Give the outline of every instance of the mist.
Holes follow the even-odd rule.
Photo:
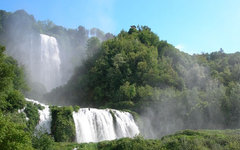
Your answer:
[[[40,101],[44,101],[43,95],[55,88],[66,84],[67,82],[73,74],[76,67],[81,65],[83,61],[87,59],[87,41],[93,37],[97,37],[100,42],[113,37],[113,35],[109,33],[106,34],[99,29],[95,28],[89,30],[82,26],[80,26],[76,29],[67,29],[61,26],[58,26],[49,20],[45,21],[37,21],[34,17],[23,10],[19,10],[13,13],[9,13],[2,11],[1,13],[3,17],[2,32],[0,32],[0,44],[6,46],[6,53],[16,59],[25,69],[27,81],[31,90],[24,94],[28,97],[37,99]]]
[[[218,80],[212,78],[210,72],[210,68],[201,64],[199,64],[197,59],[192,56],[186,54],[184,55],[178,55],[173,64],[176,69],[183,80],[185,86],[183,90],[179,90],[170,87],[162,89],[160,88],[154,88],[153,93],[151,97],[147,99],[149,101],[149,105],[143,109],[140,113],[140,117],[139,124],[141,131],[142,135],[146,138],[160,138],[166,135],[172,134],[178,131],[186,129],[221,129],[230,128],[224,122],[224,115],[221,109],[221,104],[225,95],[226,89]],[[171,54],[166,54],[172,57],[176,58],[176,56],[171,56]]]

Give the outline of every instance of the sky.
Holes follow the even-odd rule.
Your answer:
[[[179,49],[190,54],[198,53],[208,53],[219,50],[221,48],[227,53],[232,53],[240,50],[240,0],[37,0],[0,0],[0,9],[12,12],[21,9],[23,9],[35,17],[36,20],[51,20],[56,24],[68,28],[76,28],[81,25],[88,29],[96,27],[102,30],[106,33],[109,32],[117,35],[122,30],[128,31],[131,25],[146,25],[151,28],[152,31],[158,35],[161,40],[165,40],[172,44]]]

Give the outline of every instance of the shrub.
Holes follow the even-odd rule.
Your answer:
[[[62,107],[52,106],[51,109],[52,115],[52,119],[51,130],[53,135],[56,142],[73,142],[75,139],[75,134],[76,136],[75,130],[75,126],[74,121],[72,116],[73,108],[71,107]]]
[[[30,102],[28,102],[24,111],[26,114],[26,115],[29,119],[27,123],[28,129],[29,131],[33,132],[38,123],[40,119],[40,118],[38,110],[39,107],[38,104],[34,104]]]
[[[33,149],[31,145],[31,139],[29,133],[24,131],[25,127],[26,128],[25,124],[16,123],[11,121],[0,113],[0,149],[3,150],[31,150]]]
[[[25,101],[23,96],[19,91],[15,90],[12,90],[7,92],[8,94],[8,95],[6,99],[7,104],[6,109],[7,110],[12,112],[23,108],[25,104]]]
[[[35,149],[40,150],[52,150],[53,148],[54,141],[52,137],[49,135],[45,133],[39,132],[34,136],[33,136],[32,140],[32,144]]]
[[[73,105],[73,109],[75,112],[79,112],[78,111],[80,108],[80,106],[75,105],[74,107]]]

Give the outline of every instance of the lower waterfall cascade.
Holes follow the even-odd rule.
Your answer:
[[[131,114],[127,112],[122,112],[117,110],[109,109],[104,109],[86,108],[82,108],[77,112],[73,112],[73,116],[75,124],[76,132],[76,140],[78,143],[89,142],[97,142],[105,140],[112,140],[124,137],[133,137],[138,134],[139,134],[139,130]],[[114,115],[115,117],[111,116]]]
[[[80,108],[77,112],[73,111],[72,115],[73,115],[76,133],[76,143],[97,142],[107,140],[112,140],[121,138],[126,137],[134,137],[140,133],[139,129],[134,120],[133,116],[128,112],[119,111],[114,109],[106,109],[86,108]],[[34,103],[39,104],[45,108],[39,111],[40,120],[37,126],[36,125],[36,130],[40,130],[45,131],[50,134],[51,132],[51,123],[52,119],[51,115],[51,111],[48,105],[46,105],[34,100],[26,98],[27,101]]]
[[[39,120],[40,118],[38,125],[36,127],[37,130],[39,130],[45,131],[49,134],[51,134],[51,123],[52,119],[50,110],[49,106],[39,102],[31,99],[25,98],[27,102],[28,101],[36,104],[38,104],[44,107],[44,109],[42,110],[38,110],[39,114]]]

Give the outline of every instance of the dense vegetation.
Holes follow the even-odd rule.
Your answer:
[[[0,149],[31,149],[31,140],[30,135],[23,130],[26,128],[26,124],[24,124],[23,116],[17,115],[17,110],[23,108],[25,104],[24,96],[21,94],[21,90],[26,90],[26,85],[24,84],[23,73],[22,68],[20,68],[14,59],[5,55],[4,52],[5,48],[0,45],[0,108]]]
[[[41,109],[40,106],[27,102],[26,101],[22,93],[28,89],[24,76],[24,71],[13,58],[8,56],[4,54],[5,48],[2,46],[0,46],[0,149],[4,149],[21,150],[23,149],[28,150],[32,150],[34,146],[34,148],[38,148],[40,149],[44,147],[47,148],[51,146],[53,142],[49,136],[50,135],[41,136],[44,134],[34,134],[34,130],[39,120],[38,109]],[[25,106],[24,112],[17,112],[23,109]],[[47,141],[51,141],[47,145],[43,143],[49,142]],[[37,142],[39,145],[35,146]],[[28,120],[25,120],[27,116]]]
[[[240,141],[239,130],[227,130],[223,131],[217,130],[199,130],[195,131],[191,130],[187,130],[181,131],[173,135],[166,136],[158,140],[145,140],[141,137],[136,137],[133,139],[128,138],[124,138],[119,140],[99,142],[99,143],[78,144],[68,143],[60,143],[56,144],[53,148],[55,150],[70,150],[74,148],[78,148],[78,150],[237,150],[240,146]]]
[[[25,132],[26,126],[24,126],[24,124],[17,122],[12,121],[11,118],[4,116],[1,112],[0,114],[0,149],[5,149],[20,150],[24,149],[28,150],[32,150],[33,149],[31,143],[31,138],[29,133]]]
[[[25,83],[24,84],[23,72],[23,68],[18,67],[18,65],[16,61],[12,58],[5,55],[4,54],[5,48],[1,46],[0,47],[0,73],[1,71],[0,78],[1,78],[0,83],[0,100],[1,98],[0,105],[0,110],[3,112],[8,111],[13,112],[24,107],[25,101],[24,102],[24,97],[21,93],[21,91],[23,91],[27,89],[27,87]]]
[[[69,82],[65,89],[58,88],[63,91],[64,95],[57,96],[60,100],[72,95],[70,100],[81,99],[80,103],[85,105],[102,106],[106,104],[113,103],[127,104],[131,105],[131,102],[137,102],[141,99],[151,95],[152,88],[160,85],[164,87],[168,85],[181,89],[183,85],[180,79],[177,75],[176,71],[167,68],[172,67],[167,63],[171,60],[162,60],[158,55],[164,45],[168,43],[159,40],[157,36],[147,27],[143,27],[138,30],[134,27],[132,27],[129,32],[130,33],[122,31],[116,38],[107,41],[102,44],[101,48],[99,47],[97,52],[95,49],[95,55],[89,58],[84,65],[79,68],[76,73]],[[87,51],[93,51],[92,46],[96,49],[94,45],[98,45],[97,40],[96,42],[92,42]],[[70,92],[69,95],[65,95],[66,91]],[[52,97],[48,99],[55,98]]]
[[[52,120],[51,125],[51,131],[53,135],[56,142],[73,142],[75,139],[76,134],[75,130],[75,126],[74,121],[72,116],[73,108],[71,107],[60,107],[54,106],[52,107],[51,108]]]
[[[212,129],[239,128],[240,118],[240,99],[239,95],[240,81],[240,53],[227,54],[221,49],[216,52],[203,54],[191,55],[181,52],[173,46],[165,41],[161,41],[157,35],[153,33],[149,27],[145,26],[140,27],[132,26],[128,32],[122,31],[114,38],[106,41],[101,44],[96,40],[92,40],[90,45],[88,45],[89,59],[85,61],[83,65],[76,69],[75,73],[67,84],[54,90],[46,96],[49,100],[62,101],[66,100],[76,102],[81,106],[104,107],[109,107],[117,109],[127,109],[139,113],[142,117],[143,131],[146,127],[146,132],[150,132],[148,128],[154,128],[149,137],[160,137],[166,134],[172,133],[178,130],[187,128],[194,129],[205,128]]]

